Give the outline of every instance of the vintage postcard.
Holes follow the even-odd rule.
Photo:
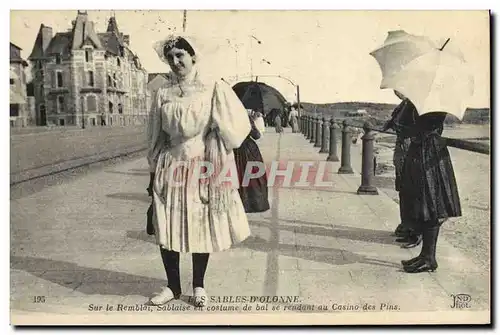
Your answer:
[[[10,312],[11,325],[389,325],[412,324],[491,324],[490,199],[490,14],[489,10],[460,11],[401,11],[85,10],[12,10],[10,16]]]

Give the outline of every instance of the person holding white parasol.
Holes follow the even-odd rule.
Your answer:
[[[399,91],[413,103],[419,115],[415,121],[415,125],[411,130],[411,142],[404,162],[400,192],[404,207],[405,215],[415,231],[422,232],[423,238],[421,253],[416,257],[407,261],[402,261],[404,271],[410,273],[434,271],[438,268],[436,257],[436,249],[440,226],[449,218],[461,216],[462,212],[453,166],[445,140],[441,137],[445,119],[448,113],[462,118],[466,108],[465,101],[473,94],[473,79],[465,64],[463,57],[457,49],[448,46],[450,39],[438,44],[425,37],[412,35],[400,30],[390,32],[383,46],[370,53],[379,62],[383,75],[381,88],[389,88]]]

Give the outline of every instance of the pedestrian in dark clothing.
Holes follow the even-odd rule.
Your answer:
[[[264,212],[270,209],[270,205],[268,199],[268,185],[266,173],[257,178],[250,179],[245,186],[245,173],[257,173],[259,167],[254,166],[253,171],[246,171],[249,162],[257,162],[262,164],[261,169],[264,165],[264,161],[257,142],[263,135],[265,128],[262,114],[258,112],[249,111],[249,117],[252,128],[250,132],[239,148],[233,149],[239,180],[239,193],[246,213],[253,213]]]
[[[408,261],[402,261],[405,271],[411,273],[430,271],[435,271],[438,266],[436,259],[436,245],[441,224],[449,218],[462,216],[461,206],[453,167],[446,142],[441,136],[443,131],[443,126],[446,116],[445,112],[435,112],[421,115],[417,118],[415,127],[413,128],[411,142],[404,164],[401,185],[401,197],[404,203],[405,216],[411,219],[407,221],[412,225],[412,229],[423,233],[423,245],[420,255]]]
[[[411,142],[411,131],[414,129],[418,115],[417,111],[412,102],[396,90],[395,93],[402,101],[393,112],[390,120],[384,125],[383,130],[393,129],[396,133],[396,140],[393,158],[393,163],[395,167],[395,172],[396,176],[395,183],[395,188],[399,195],[400,217],[400,222],[395,231],[395,235],[400,238],[396,241],[406,243],[402,246],[405,248],[411,248],[419,245],[422,240],[421,234],[413,230],[412,225],[407,221],[411,219],[405,216],[405,204],[400,192],[404,161]]]

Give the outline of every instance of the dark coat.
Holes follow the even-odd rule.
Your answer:
[[[449,152],[445,141],[441,136],[446,113],[429,113],[418,117],[412,135],[411,143],[404,162],[400,193],[405,204],[404,215],[409,220],[418,228],[436,224],[441,219],[461,216],[461,206],[453,167]]]

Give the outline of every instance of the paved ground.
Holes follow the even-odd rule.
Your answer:
[[[93,127],[82,130],[74,127],[61,130],[57,129],[38,133],[12,134],[10,138],[10,171],[11,183],[17,182],[78,166],[101,159],[113,157],[145,148],[145,125],[140,126],[118,127]]]
[[[229,251],[212,254],[206,276],[206,289],[213,298],[222,300],[224,296],[298,296],[299,302],[279,304],[281,309],[294,308],[294,312],[272,314],[293,323],[421,323],[441,321],[456,322],[487,322],[489,315],[489,274],[441,237],[438,250],[439,269],[436,273],[408,274],[401,271],[400,260],[413,257],[419,250],[402,250],[391,235],[398,221],[398,206],[382,192],[379,196],[360,196],[356,194],[360,179],[359,174],[343,175],[336,174],[340,163],[330,163],[332,188],[300,187],[272,188],[270,194],[272,210],[261,214],[250,214],[252,237]],[[144,221],[149,199],[145,191],[149,176],[144,158],[89,173],[82,177],[11,201],[11,309],[14,322],[49,322],[54,315],[67,316],[64,322],[77,323],[140,323],[147,322],[176,323],[197,322],[225,324],[239,322],[258,324],[272,322],[271,316],[255,309],[267,305],[252,303],[253,312],[260,313],[258,317],[250,313],[239,313],[222,320],[210,310],[232,305],[243,309],[244,304],[225,304],[211,302],[205,314],[194,311],[187,314],[139,312],[126,314],[114,312],[90,312],[89,305],[142,305],[166,283],[158,249],[153,239],[145,234]],[[260,143],[265,160],[324,161],[326,157],[300,134],[287,133],[280,137],[270,129]],[[181,266],[184,299],[170,303],[167,308],[176,310],[190,307],[187,297],[191,295],[191,263],[188,255],[183,255]],[[470,294],[469,308],[460,309],[452,308],[452,295]],[[318,314],[320,306],[328,307],[327,319]],[[362,313],[363,306],[374,305],[375,311]],[[349,309],[359,307],[358,311],[338,311],[339,306]],[[278,304],[268,304],[269,311]],[[237,316],[252,318],[241,321]]]

